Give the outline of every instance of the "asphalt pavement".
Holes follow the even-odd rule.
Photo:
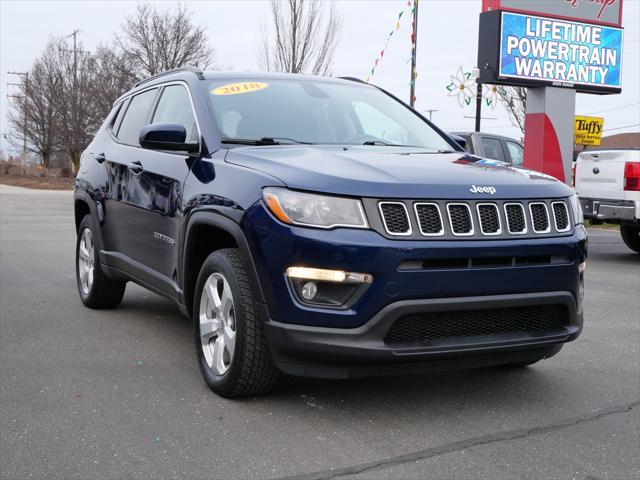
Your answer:
[[[288,379],[268,396],[242,400],[224,400],[206,389],[196,364],[190,323],[171,302],[130,283],[121,307],[111,311],[89,311],[79,301],[74,278],[75,235],[71,192],[30,191],[0,185],[0,479],[144,479],[253,479],[293,477],[315,479],[632,479],[640,476],[640,256],[625,247],[616,231],[590,230],[584,333],[555,357],[523,370],[497,368],[413,376],[339,381]]]

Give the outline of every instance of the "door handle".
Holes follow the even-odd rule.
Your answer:
[[[128,166],[129,170],[133,172],[135,174],[139,174],[145,169],[140,161],[133,161],[135,162],[131,162]]]
[[[106,160],[105,154],[104,153],[94,154],[94,159],[99,163],[101,164],[102,163]]]

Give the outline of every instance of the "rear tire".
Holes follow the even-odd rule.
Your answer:
[[[621,225],[620,230],[622,238],[624,242],[629,248],[637,253],[640,253],[640,226]]]
[[[76,274],[78,291],[83,304],[89,308],[96,309],[109,309],[117,307],[121,303],[127,283],[115,281],[106,276],[102,270],[98,255],[98,250],[94,240],[96,238],[95,229],[90,215],[86,215],[81,222],[78,231],[76,246]]]
[[[280,373],[272,360],[263,330],[262,322],[257,315],[253,294],[243,260],[237,249],[223,249],[210,254],[203,264],[197,280],[193,304],[193,315],[195,343],[198,363],[202,374],[209,388],[220,396],[231,398],[237,397],[254,396],[268,392],[273,388]]]

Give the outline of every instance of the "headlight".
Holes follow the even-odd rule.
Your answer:
[[[281,188],[264,188],[263,193],[263,199],[270,211],[280,220],[286,223],[327,229],[337,227],[368,228],[368,224],[360,201],[355,199],[320,195],[293,191]]]
[[[577,225],[584,223],[584,218],[582,209],[580,201],[578,195],[574,194],[570,199],[571,208],[573,212],[574,224]]]

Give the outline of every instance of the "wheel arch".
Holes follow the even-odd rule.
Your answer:
[[[184,236],[181,270],[183,297],[184,304],[190,314],[192,310],[195,286],[200,269],[207,256],[217,250],[225,248],[238,248],[246,263],[247,271],[256,301],[264,304],[264,298],[257,272],[248,242],[243,231],[235,221],[218,213],[208,211],[193,213],[189,219]]]
[[[75,221],[76,233],[80,226],[81,221],[87,214],[91,214],[91,210],[87,201],[83,198],[79,198],[76,196],[74,200],[74,207]]]

